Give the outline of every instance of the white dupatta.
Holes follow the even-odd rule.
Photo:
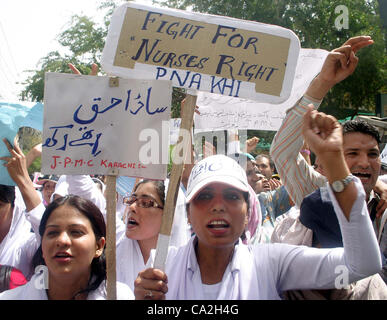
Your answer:
[[[200,271],[195,252],[196,237],[192,237],[187,245],[179,248],[175,248],[171,247],[168,255],[166,267],[166,273],[168,277],[168,291],[166,298],[172,300],[202,300],[206,299],[203,290]],[[258,284],[258,282],[254,257],[250,249],[239,240],[234,249],[234,254],[223,276],[217,300],[230,300],[259,299]]]

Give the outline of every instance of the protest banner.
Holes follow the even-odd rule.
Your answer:
[[[186,159],[188,152],[184,136],[192,129],[193,115],[196,104],[196,90],[275,103],[280,103],[288,98],[291,90],[300,46],[298,38],[292,31],[276,26],[218,16],[141,5],[130,2],[122,5],[114,11],[110,24],[101,62],[104,71],[109,74],[126,78],[141,78],[159,80],[167,79],[172,81],[173,86],[187,88],[191,93],[186,96],[186,107],[182,114],[182,123],[179,133],[179,140],[183,148],[178,148],[181,159]],[[161,229],[159,234],[154,267],[163,269],[167,252],[177,193],[184,162],[178,164],[173,162]]]
[[[101,63],[105,72],[127,78],[137,78],[140,74],[142,78],[160,80],[167,79],[173,81],[173,86],[225,95],[275,103],[283,102],[290,96],[300,46],[298,38],[292,31],[278,26],[226,17],[142,5],[131,2],[118,7],[113,14],[109,28]]]
[[[122,175],[155,179],[165,179],[168,160],[170,110],[172,89],[170,81],[139,80],[54,73],[46,73],[45,84],[42,172],[60,174],[97,174],[106,175],[107,242],[106,247],[107,279],[107,296],[109,300],[116,300],[116,177]]]
[[[109,77],[84,76],[68,74],[46,73],[45,89],[42,170],[43,174],[94,174],[109,175],[114,168],[121,175],[154,179],[165,179],[168,160],[169,128],[171,97],[171,81],[163,81],[120,79],[120,85],[116,87],[109,87]]]
[[[251,100],[224,96],[205,92],[198,93],[197,103],[200,113],[194,115],[195,129],[195,134],[199,132],[214,130],[228,130],[232,129],[247,130],[257,130],[278,131],[287,110],[293,106],[302,96],[315,76],[319,73],[329,51],[318,49],[301,49],[295,74],[295,78],[291,94],[288,100],[282,103],[274,105],[269,103],[264,103]]]

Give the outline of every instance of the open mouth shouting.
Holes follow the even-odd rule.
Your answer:
[[[54,257],[54,260],[58,262],[70,262],[73,258],[74,257],[70,254],[66,252],[57,252]]]
[[[352,174],[360,179],[363,184],[369,182],[371,178],[371,174],[366,172],[352,172]]]
[[[128,220],[127,225],[127,229],[130,230],[134,228],[139,225],[137,221],[132,217],[129,217]]]
[[[213,219],[215,220],[211,220],[207,225],[208,230],[213,234],[216,235],[221,235],[227,232],[230,227],[230,225],[226,220],[222,219]]]

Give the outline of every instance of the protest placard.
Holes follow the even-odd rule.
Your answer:
[[[295,78],[291,95],[288,100],[282,103],[274,105],[269,103],[263,103],[251,100],[224,96],[205,92],[198,93],[197,104],[199,107],[200,114],[195,114],[194,118],[195,126],[195,133],[204,131],[237,129],[242,130],[257,130],[278,131],[287,110],[293,106],[301,97],[307,89],[310,83],[320,70],[329,51],[318,49],[301,49],[295,75]]]
[[[170,111],[172,87],[170,81],[140,80],[53,73],[46,73],[45,84],[42,169],[43,173],[70,174],[97,174],[106,175],[107,244],[106,249],[107,283],[107,296],[109,300],[116,300],[116,177],[122,175],[155,179],[165,179],[168,160]]]
[[[172,82],[166,81],[119,79],[119,87],[109,87],[109,77],[101,77],[51,73],[46,73],[45,88],[42,172],[46,174],[94,174],[109,175],[113,170],[120,175],[157,179],[165,179],[168,160],[169,128]]]
[[[278,26],[218,16],[171,9],[151,7],[130,2],[117,8],[112,17],[104,49],[101,63],[105,72],[126,78],[167,79],[173,81],[173,86],[273,103],[279,103],[287,99],[291,91],[300,46],[298,38],[292,31]]]

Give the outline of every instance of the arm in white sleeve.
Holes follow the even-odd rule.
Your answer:
[[[26,218],[29,221],[34,232],[38,242],[40,243],[40,239],[39,228],[41,220],[46,208],[45,207],[43,203],[40,203],[39,205],[32,210],[28,211],[25,212]]]
[[[106,213],[106,200],[104,196],[89,175],[68,175],[66,178],[69,185],[69,194],[75,194],[82,197],[92,201],[96,205],[98,206],[104,217],[106,223],[107,220]],[[117,211],[116,216],[116,241],[118,242],[125,233],[126,231],[126,226],[120,218],[120,215]]]
[[[106,201],[104,196],[98,188],[92,179],[89,175],[66,175],[66,179],[68,183],[68,193],[80,196],[93,202],[103,213],[106,208]]]
[[[350,215],[350,221],[347,220],[340,208],[332,191],[328,185],[329,192],[340,226],[343,240],[344,248],[327,249],[323,249],[285,245],[281,249],[279,266],[277,270],[279,276],[278,289],[280,291],[296,289],[332,289],[337,287],[341,278],[348,284],[372,275],[380,271],[382,267],[381,257],[379,248],[369,215],[365,201],[365,192],[360,180],[356,178],[355,184],[358,192],[358,196],[352,208]]]
[[[365,200],[365,190],[359,178],[355,177],[355,183],[358,192],[358,196],[352,208],[349,222],[344,216],[329,183],[327,183],[328,191],[340,225],[347,264],[347,267],[354,273],[361,275],[370,275],[380,271],[381,267],[381,258],[379,246],[375,234]],[[372,267],[372,266],[380,265],[376,271]]]
[[[308,109],[308,104],[313,103],[317,109],[321,101],[315,100],[309,97],[304,96],[297,102],[295,106],[288,110],[280,128],[274,138],[271,145],[270,154],[283,183],[289,194],[292,199],[299,208],[304,197],[325,184],[326,179],[316,171],[307,163],[305,159],[300,153],[304,140],[302,134],[302,129],[303,117]]]

